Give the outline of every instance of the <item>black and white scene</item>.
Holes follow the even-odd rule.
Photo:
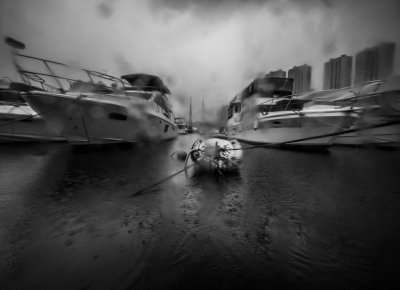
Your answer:
[[[400,46],[400,2],[395,0],[5,0],[0,0],[0,289],[90,290],[221,289],[400,289]]]

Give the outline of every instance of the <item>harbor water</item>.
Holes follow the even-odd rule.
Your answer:
[[[243,163],[239,174],[231,176],[198,175],[191,169],[139,194],[134,193],[183,168],[184,162],[170,155],[177,150],[188,151],[198,135],[183,135],[174,140],[153,144],[137,144],[133,146],[75,149],[66,144],[19,145],[0,145],[0,289],[292,289],[399,289],[400,247],[400,150],[336,147],[317,152],[260,148],[244,151]]]

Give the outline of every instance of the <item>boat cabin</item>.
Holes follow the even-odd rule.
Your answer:
[[[309,100],[300,100],[292,97],[293,84],[294,80],[291,78],[278,78],[264,77],[262,78],[257,78],[246,87],[240,94],[236,95],[230,103],[228,109],[228,119],[238,115],[249,113],[254,114],[260,114],[264,116],[271,112],[283,111],[302,110],[305,103],[309,102]]]
[[[294,79],[290,78],[264,77],[262,78],[257,78],[248,85],[241,93],[242,99],[246,99],[254,96],[261,97],[277,98],[284,97],[292,95]]]
[[[242,99],[241,94],[237,94],[229,104],[228,109],[228,119],[232,118],[234,116],[240,115],[241,111],[241,105]]]
[[[135,90],[133,89],[144,91],[158,91],[162,93],[163,94],[170,94],[170,90],[168,88],[158,76],[145,74],[131,74],[127,75],[121,76],[121,79],[125,80],[133,87],[128,87],[125,89],[130,90]]]
[[[121,76],[121,79],[128,82],[130,86],[126,86],[124,89],[127,94],[130,95],[152,101],[162,108],[164,115],[168,118],[172,119],[172,107],[166,95],[171,93],[168,88],[158,76],[140,73],[138,74],[132,74]]]

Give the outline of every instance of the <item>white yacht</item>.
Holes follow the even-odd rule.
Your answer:
[[[167,96],[170,92],[159,77],[146,74],[131,74],[118,78],[107,74],[94,71],[77,69],[61,63],[20,54],[15,52],[14,57],[43,62],[48,69],[48,72],[34,71],[29,71],[22,69],[21,65],[16,65],[22,78],[27,82],[41,85],[46,90],[29,90],[24,96],[29,105],[44,118],[48,125],[60,135],[65,137],[69,143],[76,145],[83,144],[98,144],[135,142],[145,140],[165,140],[177,137],[178,130],[174,120],[174,116]],[[87,80],[81,80],[85,76]]]
[[[4,82],[0,88],[0,143],[17,142],[41,142],[64,141],[66,140],[49,126],[45,120],[39,115],[27,104],[23,98],[24,92],[33,88],[22,83],[10,82],[6,83]]]
[[[175,122],[177,125],[178,129],[178,133],[181,134],[187,134],[188,132],[188,126],[186,121],[185,118],[181,117],[177,117],[175,118]]]
[[[229,136],[247,142],[254,143],[277,144],[283,146],[330,146],[333,142],[336,136],[324,136],[324,135],[334,134],[351,126],[359,117],[359,111],[351,106],[339,106],[331,104],[326,105],[318,104],[306,105],[311,100],[292,97],[293,79],[287,78],[273,78],[265,77],[256,79],[230,102],[228,110],[228,118],[227,127]],[[316,136],[323,136],[319,138]]]

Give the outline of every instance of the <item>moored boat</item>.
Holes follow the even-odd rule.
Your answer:
[[[241,163],[243,154],[241,145],[236,139],[232,139],[223,134],[210,134],[210,135],[202,137],[196,140],[192,147],[189,155],[193,162],[197,163],[202,170],[221,173],[232,172],[239,170]]]
[[[266,77],[255,80],[231,101],[229,105],[227,127],[229,136],[251,143],[276,144],[283,146],[294,146],[329,147],[333,142],[336,136],[317,137],[327,135],[333,135],[351,126],[359,117],[359,110],[351,106],[341,106],[330,104],[312,104],[309,99],[296,98],[292,96],[293,79],[287,78],[270,78]]]
[[[188,132],[188,126],[186,121],[185,118],[181,117],[176,117],[175,120],[176,125],[177,123],[178,130],[178,134],[187,134]]]
[[[20,54],[14,52],[14,56],[21,58],[42,62],[48,67],[49,72],[45,73],[40,71],[29,71],[22,69],[20,65],[16,66],[22,78],[29,83],[37,83],[47,90],[29,90],[24,96],[29,105],[44,118],[51,128],[55,129],[57,133],[65,137],[69,143],[74,145],[87,144],[101,144],[134,142],[146,140],[165,140],[177,137],[177,127],[174,121],[174,115],[167,96],[170,92],[158,76],[143,74],[132,74],[123,76],[119,78],[99,72],[74,68],[61,63]],[[57,72],[60,67],[69,74],[61,74]],[[79,78],[70,77],[79,70]],[[82,76],[86,76],[87,80],[82,80]]]

